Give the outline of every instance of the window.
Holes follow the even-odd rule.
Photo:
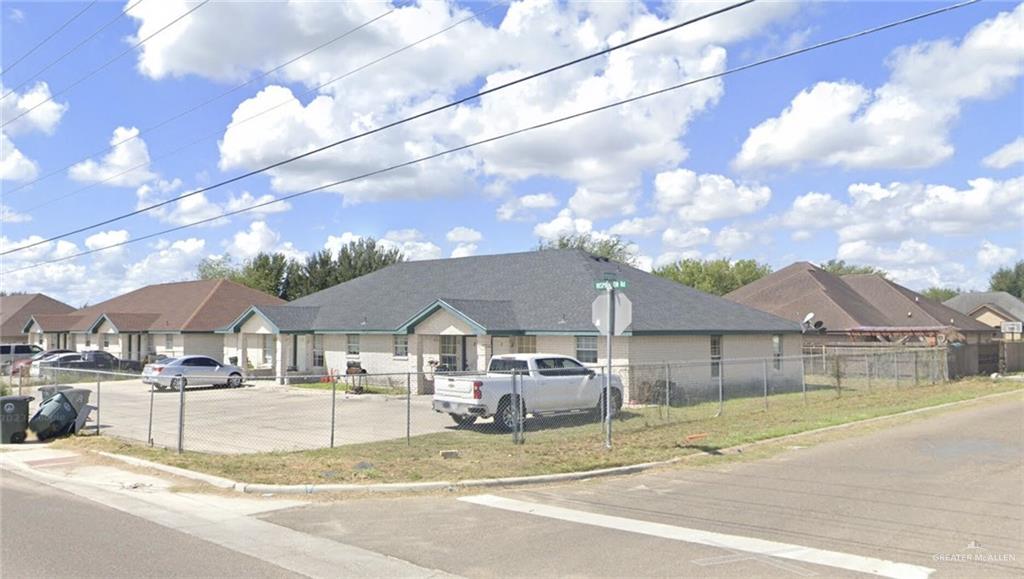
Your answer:
[[[174,336],[171,334],[167,334],[165,337],[165,349],[172,350],[174,349]]]
[[[588,372],[583,366],[568,358],[546,358],[535,361],[540,375],[547,376],[582,376],[587,374]]]
[[[396,357],[408,357],[408,334],[403,334],[401,335],[397,334],[393,336],[393,355]]]
[[[722,336],[718,335],[711,335],[710,340],[711,373],[712,378],[719,378],[721,374],[722,344]]]
[[[0,354],[7,355],[11,353],[11,347],[9,346],[0,346]]]
[[[274,336],[269,334],[264,334],[262,337],[262,353],[264,364],[269,365],[273,365],[274,354],[273,352]]]
[[[489,371],[496,373],[511,373],[514,369],[524,373],[528,371],[528,364],[526,360],[519,360],[508,358],[492,358]]]
[[[103,339],[103,347],[105,348],[109,348],[110,346],[110,340],[109,335],[104,334]]]
[[[38,336],[37,343],[38,345],[42,346],[44,342],[44,336],[41,332]]]
[[[454,371],[458,369],[458,342],[459,336],[443,335],[440,338],[440,366],[444,367],[449,371]]]
[[[580,362],[593,364],[598,362],[598,340],[597,336],[576,336],[576,357]]]
[[[772,335],[773,367],[777,371],[782,369],[782,336],[777,334]]]
[[[32,353],[31,347],[28,345],[16,345],[14,349],[14,354],[28,354]]]
[[[323,336],[321,335],[313,335],[313,367],[324,367],[325,365],[324,355]]]
[[[85,347],[91,347],[91,336],[87,334],[85,337]]]
[[[512,336],[512,348],[514,353],[537,353],[536,336]]]
[[[347,334],[347,349],[346,351],[348,355],[360,355],[360,335],[356,334]]]

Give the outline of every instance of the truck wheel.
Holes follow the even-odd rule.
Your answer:
[[[468,416],[458,415],[453,413],[449,415],[455,423],[457,428],[464,428],[468,427],[472,425],[476,422],[477,416]]]
[[[501,432],[510,432],[516,427],[516,415],[509,398],[506,398],[502,400],[494,417],[494,424]],[[520,422],[525,421],[525,408],[522,408],[520,415]]]
[[[612,396],[612,417],[618,416],[623,406],[622,393],[617,389],[613,388],[611,392]],[[605,410],[605,396],[603,391],[602,393],[599,402],[595,410],[595,414],[599,420],[603,419]]]

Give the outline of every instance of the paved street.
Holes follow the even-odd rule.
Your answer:
[[[996,404],[991,402],[870,434],[808,448],[794,448],[775,458],[716,469],[681,468],[645,475],[535,489],[496,491],[485,497],[426,497],[356,501],[302,507],[265,515],[273,523],[406,559],[417,564],[466,576],[701,576],[722,577],[859,576],[859,571],[884,568],[897,577],[933,576],[1020,577],[1024,570],[1024,404],[1019,395]]]
[[[233,389],[197,387],[186,389],[185,444],[188,450],[219,453],[239,453],[324,448],[330,444],[331,392],[327,390],[296,388],[258,382],[253,386]],[[400,438],[406,436],[406,400],[404,396],[352,395],[338,392],[334,443],[340,445]],[[100,393],[102,429],[107,434],[142,441],[147,441],[151,397],[148,386],[136,380],[103,382]],[[156,446],[175,447],[177,442],[179,397],[176,391],[165,390],[153,394],[153,439]],[[449,417],[431,410],[431,396],[413,396],[411,403],[411,433],[415,435],[441,431],[454,425]],[[96,383],[75,385],[92,391],[91,404],[97,405]],[[27,392],[37,397],[32,408],[39,402],[37,392]]]
[[[301,577],[277,566],[165,527],[46,485],[41,485],[6,471],[2,478],[2,500],[0,504],[0,557],[3,577],[17,578],[40,577],[232,577]]]

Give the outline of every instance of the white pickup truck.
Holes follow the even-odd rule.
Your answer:
[[[479,418],[494,417],[495,427],[508,431],[514,428],[516,415],[512,397],[512,372],[518,372],[521,383],[516,389],[521,393],[524,412],[520,416],[538,416],[592,412],[601,417],[604,404],[604,379],[573,358],[550,354],[515,354],[492,357],[487,374],[455,375],[436,374],[433,407],[435,411],[449,414],[459,427],[469,426]],[[622,381],[614,374],[611,383],[613,415],[621,409],[623,397]]]

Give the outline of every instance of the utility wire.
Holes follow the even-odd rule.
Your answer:
[[[146,37],[142,39],[106,62],[99,67],[86,74],[62,89],[52,94],[46,99],[41,101],[0,125],[0,128],[5,127],[23,117],[44,104],[53,100],[103,70],[110,65],[124,56],[132,52],[146,42],[164,31],[210,2],[210,0],[204,0],[198,4]]]
[[[6,66],[0,74],[6,74],[19,63],[32,54],[76,20],[90,8],[97,3],[98,0],[93,0],[78,12],[73,15],[48,35],[37,43],[25,53]]]
[[[610,103],[530,126],[494,136],[356,176],[336,181],[212,217],[170,228],[118,243],[44,261],[3,272],[7,274],[68,260],[146,240],[293,199],[330,188],[386,173],[485,144],[586,116],[592,114],[671,92],[700,83],[720,78],[813,51],[859,38],[974,4],[981,0],[968,0],[957,4],[922,13],[906,18],[770,57],[710,75],[686,81],[657,90]]]
[[[470,15],[435,32],[374,59],[316,86],[295,95],[297,97],[303,97],[312,94],[329,85],[342,80],[443,34],[464,23],[478,18],[500,6],[506,5],[504,0],[500,0],[478,13]],[[147,166],[151,163],[174,156],[195,145],[227,133],[227,129],[217,129],[174,149],[100,180],[78,188],[67,193],[50,199],[26,209],[30,212],[76,195],[90,189]],[[256,113],[231,122],[230,128],[234,128],[260,117],[292,102],[294,98],[288,98]],[[8,195],[26,187],[42,179],[43,178],[18,186],[7,191]]]
[[[168,205],[189,197],[224,186],[316,154],[349,142],[372,135],[426,116],[440,112],[481,97],[575,65],[644,41],[660,36],[695,23],[749,4],[756,0],[742,0],[742,1],[704,14],[685,21],[581,57],[565,62],[502,84],[418,113],[333,142],[305,152],[196,190],[117,216],[13,249],[1,252],[2,256],[103,226]]]
[[[144,0],[137,0],[134,3],[128,6],[120,13],[115,17],[96,30],[91,34],[73,46],[56,59],[49,63],[30,77],[1,96],[0,100],[5,99],[19,89],[40,76],[45,72],[101,33],[116,22]]]
[[[352,34],[395,12],[395,9],[391,9],[314,47],[287,61],[254,77],[190,107],[149,127],[143,129],[128,137],[110,144],[108,147],[96,151],[66,165],[8,191],[8,195],[18,190],[25,188],[62,172],[91,157],[101,155],[121,145],[153,132],[234,92],[285,68],[301,59],[343,39]],[[117,175],[108,178],[114,179]]]

